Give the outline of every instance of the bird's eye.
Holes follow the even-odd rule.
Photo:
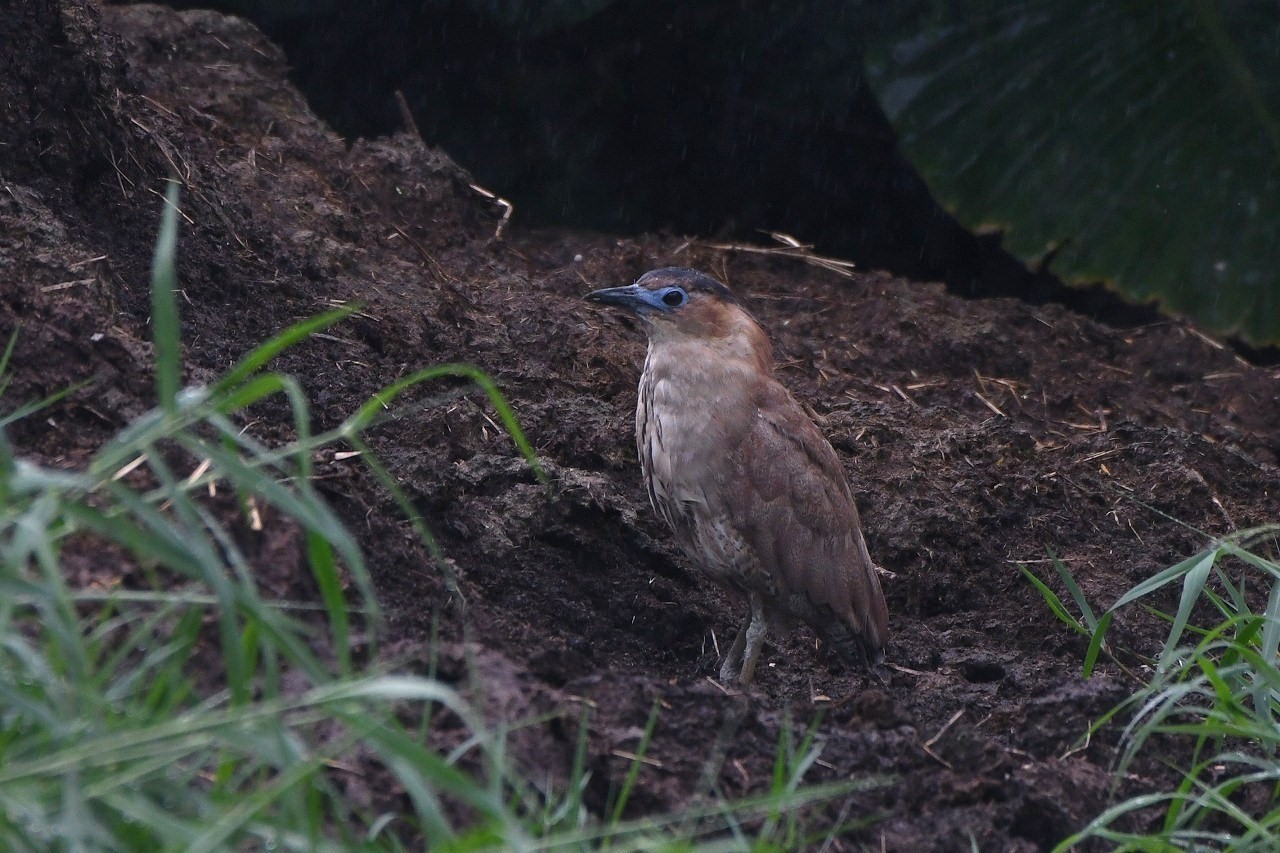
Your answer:
[[[663,303],[670,307],[678,307],[687,301],[687,296],[685,292],[678,288],[673,288],[664,293],[661,298]]]

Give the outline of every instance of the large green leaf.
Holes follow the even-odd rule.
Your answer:
[[[1157,299],[1169,310],[1190,315],[1206,327],[1259,343],[1280,341],[1280,8],[1274,0],[1154,0],[1143,2],[1055,0],[1021,3],[974,0],[919,0],[865,5],[868,76],[904,147],[939,198],[969,227],[999,226],[1011,251],[1028,260],[1051,258],[1051,269],[1071,281],[1106,281],[1134,300]]]

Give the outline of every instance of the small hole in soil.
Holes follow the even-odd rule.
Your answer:
[[[992,661],[970,661],[963,665],[963,676],[969,683],[988,683],[1002,680],[1006,674],[1002,665]]]

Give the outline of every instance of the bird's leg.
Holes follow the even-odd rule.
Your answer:
[[[720,680],[725,683],[738,680],[742,670],[742,658],[749,628],[752,623],[752,614],[749,612],[740,627],[722,663],[720,671]]]
[[[755,669],[762,647],[767,628],[764,612],[763,602],[759,595],[752,593],[751,598],[751,618],[745,633],[745,649],[740,678],[740,683],[744,686],[749,685],[753,679]]]

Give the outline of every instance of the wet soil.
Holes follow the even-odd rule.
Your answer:
[[[179,268],[188,381],[207,381],[279,329],[338,304],[359,303],[361,312],[277,360],[309,393],[316,428],[331,427],[396,378],[433,363],[468,362],[490,372],[505,393],[555,485],[540,486],[482,397],[451,381],[418,391],[369,433],[373,447],[425,516],[448,560],[438,566],[358,460],[320,459],[317,482],[366,547],[388,621],[381,654],[425,669],[433,631],[441,636],[440,673],[454,679],[479,666],[490,712],[512,719],[547,711],[562,715],[513,739],[517,759],[559,773],[571,762],[581,707],[590,707],[591,802],[601,805],[623,777],[654,702],[659,722],[630,807],[634,815],[686,807],[713,786],[729,796],[767,790],[782,729],[814,728],[823,751],[808,780],[883,777],[883,784],[813,811],[814,827],[856,822],[831,849],[1044,850],[1107,805],[1115,732],[1080,743],[1087,727],[1135,686],[1110,660],[1082,681],[1083,641],[1057,622],[1017,569],[1022,562],[1062,592],[1047,557],[1057,553],[1099,606],[1218,535],[1275,519],[1280,373],[1251,365],[1188,325],[1171,320],[1127,329],[1102,326],[1053,304],[961,299],[934,285],[863,271],[848,277],[787,257],[728,251],[685,236],[616,237],[572,231],[495,232],[503,212],[446,156],[409,135],[343,141],[317,120],[287,82],[283,54],[250,25],[218,14],[43,0],[0,7],[5,107],[0,149],[0,336],[20,328],[7,407],[89,380],[65,402],[9,428],[19,452],[72,467],[151,404],[147,274],[166,177],[176,173],[185,188]],[[886,667],[875,675],[848,670],[822,652],[806,629],[769,638],[758,683],[744,695],[715,685],[717,650],[740,616],[681,559],[641,488],[630,429],[644,334],[633,324],[583,303],[582,294],[665,265],[695,266],[723,278],[772,333],[780,378],[809,404],[846,464],[875,560],[882,566],[894,630]],[[295,530],[283,525],[257,555],[263,586],[283,596],[310,595]],[[1135,611],[1119,614],[1112,637],[1132,667],[1159,644],[1163,626]],[[250,430],[267,442],[290,435],[284,403],[256,408]],[[131,570],[105,553],[87,574],[121,578]],[[1153,785],[1154,763],[1127,781],[1126,791]]]

